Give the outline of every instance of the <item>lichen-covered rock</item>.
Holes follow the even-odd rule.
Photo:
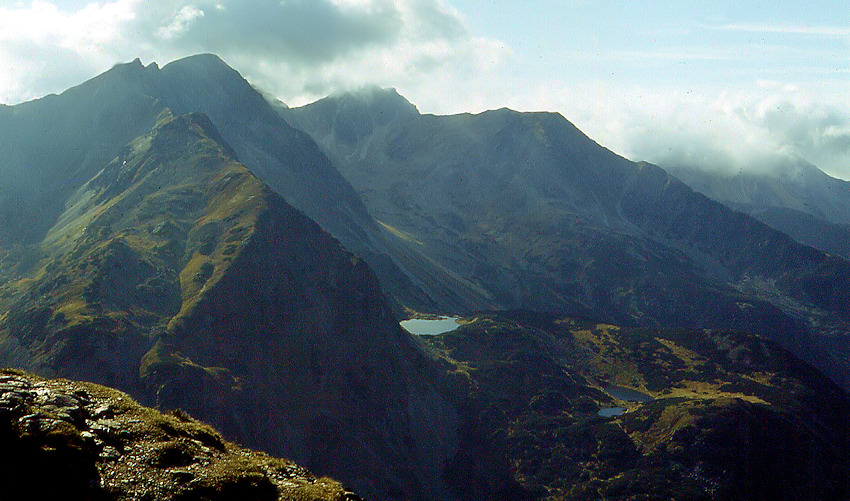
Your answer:
[[[121,392],[94,384],[61,379],[47,380],[21,371],[0,369],[0,482],[3,499],[179,500],[358,500],[357,496],[344,490],[335,480],[316,477],[294,463],[242,448],[223,440],[215,430],[180,411],[163,414],[140,405]]]

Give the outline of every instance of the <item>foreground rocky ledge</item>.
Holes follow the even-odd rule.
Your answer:
[[[316,477],[290,461],[278,459],[225,442],[215,430],[179,411],[164,414],[138,404],[121,392],[94,384],[59,379],[47,380],[14,369],[0,369],[0,482],[3,499],[48,499],[52,498],[108,500],[323,500],[354,501],[360,498],[346,491],[334,480]]]

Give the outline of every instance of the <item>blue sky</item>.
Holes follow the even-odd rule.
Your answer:
[[[850,10],[844,2],[758,2],[574,1],[500,2],[459,0],[102,0],[28,1],[0,2],[0,102],[12,104],[62,90],[134,57],[160,64],[197,52],[215,52],[257,86],[291,105],[301,105],[328,94],[372,84],[396,88],[424,113],[476,112],[506,106],[523,111],[540,110],[560,112],[596,141],[631,159],[732,171],[750,169],[768,172],[785,158],[802,158],[839,177],[850,178]]]
[[[550,79],[566,73],[578,78],[610,79],[614,81],[647,80],[663,86],[692,86],[725,84],[731,79],[785,79],[801,82],[840,78],[846,83],[850,45],[850,7],[840,2],[620,2],[590,1],[586,2],[538,1],[532,9],[518,3],[500,3],[497,8],[481,9],[482,2],[459,0],[453,3],[469,22],[471,31],[503,41],[523,58],[535,79]]]
[[[485,95],[497,95],[505,105],[518,109],[558,110],[593,138],[627,157],[666,164],[683,163],[735,172],[743,168],[767,170],[787,156],[801,157],[840,177],[850,178],[850,127],[847,104],[850,100],[850,8],[842,2],[670,2],[540,1],[532,9],[517,3],[498,3],[457,0],[453,4],[467,21],[471,32],[502,42],[510,53],[501,66],[511,70],[498,72]]]

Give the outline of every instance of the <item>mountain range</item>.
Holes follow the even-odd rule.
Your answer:
[[[422,487],[407,485],[410,469],[429,470],[417,441],[442,444],[441,427],[429,426],[428,417],[409,415],[426,402],[448,408],[421,377],[414,377],[425,355],[399,326],[381,292],[380,284],[368,266],[239,164],[206,115],[194,113],[175,117],[163,111],[152,130],[127,144],[112,162],[70,195],[61,214],[32,252],[32,257],[3,288],[0,350],[4,363],[47,375],[92,380],[128,391],[144,403],[183,410],[215,425],[233,439],[306,464],[320,463],[325,471],[343,471],[360,493],[415,492]],[[377,477],[388,485],[361,484]]]
[[[467,281],[484,295],[465,295],[465,312],[488,307],[563,312],[623,325],[663,328],[694,327],[727,328],[757,333],[780,341],[846,386],[849,380],[845,335],[850,317],[847,282],[850,272],[847,261],[799,244],[787,235],[698,193],[657,166],[629,161],[596,144],[557,113],[520,113],[504,109],[474,115],[424,116],[393,90],[370,89],[364,92],[330,97],[301,108],[280,110],[290,122],[310,133],[362,198],[367,208],[406,248]],[[439,296],[439,289],[422,280],[431,296]]]
[[[443,117],[423,114],[393,90],[372,89],[328,98],[298,109],[270,102],[216,56],[201,54],[165,65],[122,64],[66,92],[0,110],[0,364],[46,376],[85,380],[116,387],[144,404],[164,410],[179,409],[216,427],[227,439],[296,461],[320,475],[330,475],[366,499],[538,499],[677,495],[681,499],[765,498],[786,489],[799,500],[816,491],[824,500],[847,497],[848,431],[846,424],[848,373],[849,265],[696,192],[657,166],[629,161],[595,144],[559,114],[500,111]],[[460,330],[427,339],[401,329],[398,318],[416,313],[462,315]],[[771,451],[771,462],[755,466],[745,459],[760,447]],[[774,482],[766,471],[780,471],[785,482]],[[644,395],[635,402],[616,388]],[[599,415],[616,406],[622,415]]]

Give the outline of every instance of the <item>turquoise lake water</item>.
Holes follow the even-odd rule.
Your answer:
[[[411,319],[400,322],[400,325],[406,330],[412,334],[419,335],[436,335],[457,329],[459,325],[456,317],[443,317],[438,319]]]

